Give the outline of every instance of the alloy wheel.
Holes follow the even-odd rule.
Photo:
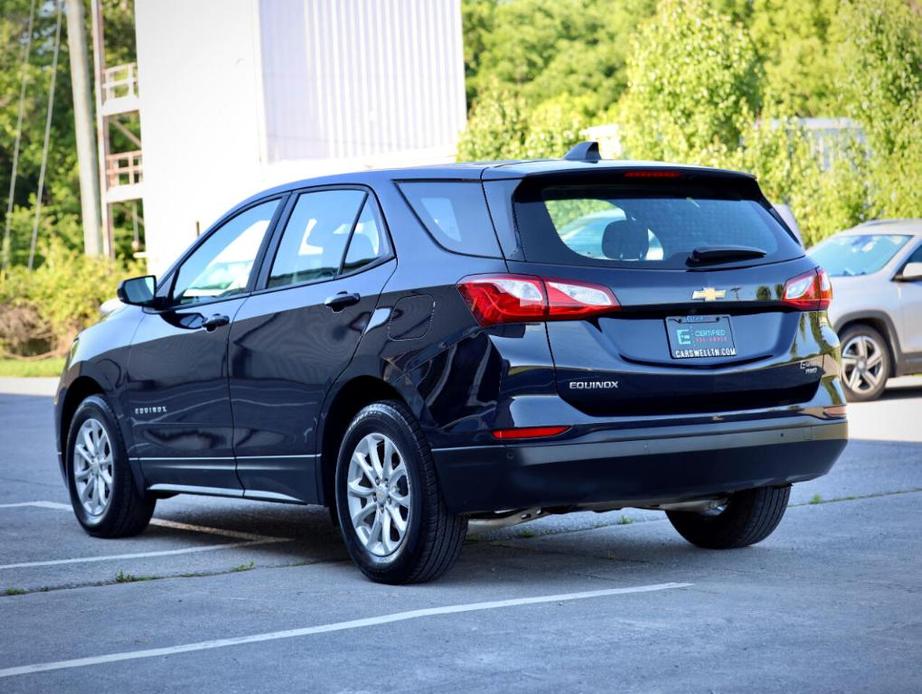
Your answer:
[[[868,335],[858,334],[848,340],[842,348],[843,379],[850,390],[856,393],[868,393],[877,388],[886,376],[883,372],[884,365],[883,348],[877,341]]]
[[[94,418],[90,418],[83,422],[76,436],[72,463],[75,488],[82,507],[90,516],[99,517],[103,515],[109,506],[112,497],[114,466],[112,446],[107,431],[100,421]]]
[[[387,557],[397,551],[405,540],[409,523],[411,496],[410,482],[404,458],[394,442],[384,434],[372,433],[362,438],[356,446],[350,460],[346,484],[349,513],[356,536],[367,551],[376,557]]]

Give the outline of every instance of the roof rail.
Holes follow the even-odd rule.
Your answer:
[[[602,159],[598,142],[592,141],[585,141],[577,144],[570,149],[564,157],[565,160],[574,161],[581,161],[595,163]]]

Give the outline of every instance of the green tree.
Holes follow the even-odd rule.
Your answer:
[[[871,172],[874,213],[880,216],[903,217],[922,216],[922,9],[913,9],[901,0],[844,0],[834,28],[841,40],[837,50],[838,61],[842,69],[840,101],[842,110],[860,122],[867,136],[872,155]]]
[[[652,14],[656,0],[557,0],[552,3],[541,0],[509,0],[498,3],[487,0],[464,0],[465,57],[468,77],[468,96],[473,106],[480,92],[495,83],[524,97],[531,107],[557,97],[577,97],[590,100],[590,108],[597,112],[605,110],[621,95],[627,83],[623,68],[631,34],[639,20]]]
[[[641,26],[627,61],[628,90],[612,113],[623,129],[623,140],[629,156],[708,164],[725,163],[739,147],[741,135],[752,123],[760,105],[760,64],[753,45],[744,26],[719,12],[704,0],[662,0],[655,16]]]
[[[752,39],[761,57],[764,68],[763,97],[767,106],[773,110],[794,116],[829,116],[838,114],[836,99],[838,71],[834,45],[830,36],[830,26],[838,12],[841,0],[813,0],[809,2],[791,2],[787,0],[754,0],[749,25]]]

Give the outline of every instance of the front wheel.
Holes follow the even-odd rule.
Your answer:
[[[790,486],[779,488],[760,488],[738,492],[729,496],[725,502],[707,511],[700,512],[680,511],[667,511],[667,516],[675,529],[689,542],[700,547],[711,549],[726,549],[743,547],[758,543],[768,537],[775,529],[783,516],[787,506],[790,490]]]
[[[115,417],[106,400],[102,396],[94,395],[86,398],[78,407],[71,423],[67,443],[67,481],[73,509],[78,520],[88,534],[98,537],[112,538],[132,536],[142,532],[149,524],[156,501],[151,495],[139,493]]]
[[[350,556],[364,574],[373,581],[394,584],[418,583],[435,579],[449,570],[459,556],[467,527],[467,520],[448,511],[441,496],[429,447],[413,416],[401,402],[385,401],[367,406],[358,413],[347,431],[339,451],[335,483],[336,505],[340,528]]]

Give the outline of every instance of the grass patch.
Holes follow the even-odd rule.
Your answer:
[[[22,595],[27,593],[27,591],[20,588],[10,587],[5,589],[4,594],[8,596],[18,595]]]
[[[6,357],[0,357],[0,377],[58,377],[64,368],[65,357],[51,357],[34,360],[29,360]]]
[[[236,566],[231,569],[231,572],[245,572],[251,570],[255,567],[255,561],[250,561],[250,562]]]
[[[820,504],[823,502],[822,496],[818,494],[814,494],[811,498],[809,502],[809,504],[813,505]]]
[[[115,583],[129,583],[153,580],[156,577],[150,576],[136,576],[119,570],[115,577]]]
[[[617,522],[618,525],[628,525],[633,523],[634,519],[625,515],[621,515]]]

